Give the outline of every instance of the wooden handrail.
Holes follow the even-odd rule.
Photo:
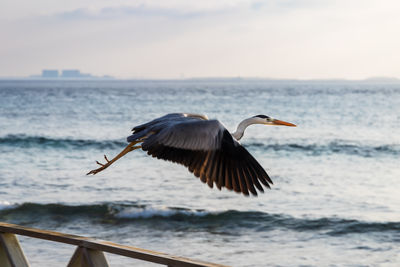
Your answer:
[[[73,235],[27,227],[8,223],[0,222],[0,233],[21,235],[41,239],[68,244],[78,246],[78,248],[84,248],[93,251],[97,251],[110,253],[155,263],[171,266],[177,266],[198,267],[202,266],[207,267],[225,267],[222,265],[189,259],[189,258],[180,257],[159,252],[139,248],[131,246],[122,245],[92,238]],[[4,237],[2,242],[0,237],[0,251],[2,243],[4,243]],[[75,252],[74,257],[78,257]]]

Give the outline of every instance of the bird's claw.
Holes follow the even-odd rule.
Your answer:
[[[97,173],[102,171],[107,168],[110,164],[110,159],[109,161],[106,155],[104,155],[104,157],[107,162],[106,164],[103,164],[98,161],[96,161],[97,164],[101,166],[101,167],[90,171],[90,172],[87,173],[87,175],[93,174],[93,175],[97,174]]]
[[[104,155],[104,159],[105,159],[107,163],[105,164],[103,164],[98,161],[96,161],[97,164],[104,167],[106,165],[111,162],[110,161],[107,157],[108,156]]]
[[[99,168],[99,169],[92,170],[85,175],[88,175],[93,174],[94,175],[99,172],[103,170],[104,169]]]
[[[108,167],[109,166],[104,165],[103,166],[97,169],[92,170],[86,174],[88,175],[93,174],[93,175],[97,174],[97,173],[102,171]]]

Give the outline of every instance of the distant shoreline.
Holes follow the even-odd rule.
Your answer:
[[[226,78],[222,77],[198,78],[173,78],[169,79],[153,78],[125,78],[103,77],[61,78],[63,77],[54,78],[32,77],[0,77],[0,81],[49,81],[53,82],[57,81],[64,82],[85,81],[90,82],[104,81],[123,82],[131,81],[132,82],[256,82],[279,83],[359,83],[382,84],[400,84],[400,79],[394,78],[380,78],[354,79],[355,80],[349,79],[280,79],[258,78],[246,78],[238,77]]]

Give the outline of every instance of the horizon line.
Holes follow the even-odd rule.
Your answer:
[[[265,81],[331,81],[346,81],[350,82],[355,81],[386,82],[400,82],[400,78],[387,76],[373,76],[365,78],[358,79],[344,78],[275,78],[267,77],[235,76],[220,76],[198,77],[184,77],[166,78],[154,77],[150,78],[140,77],[130,77],[128,78],[116,77],[109,75],[103,75],[101,76],[77,77],[58,77],[26,76],[0,76],[0,80],[54,80],[52,81],[61,80],[65,81],[72,80],[110,80],[117,81],[115,80],[126,81],[184,81],[207,80],[230,80]]]

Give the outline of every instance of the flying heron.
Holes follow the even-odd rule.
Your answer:
[[[110,160],[104,155],[106,163],[95,162],[102,167],[90,171],[86,174],[95,174],[107,168],[117,160],[129,152],[140,148],[153,157],[174,162],[185,166],[204,183],[208,184],[212,189],[214,182],[219,191],[223,187],[248,196],[249,192],[256,196],[257,194],[256,187],[260,192],[264,192],[262,184],[268,189],[273,182],[264,169],[244,147],[238,142],[243,136],[245,130],[249,125],[256,124],[290,126],[297,126],[293,124],[275,119],[265,115],[257,115],[244,120],[239,124],[236,131],[232,134],[217,120],[209,120],[206,115],[183,113],[171,113],[146,123],[132,128],[133,134],[126,139],[130,144],[114,158]]]

